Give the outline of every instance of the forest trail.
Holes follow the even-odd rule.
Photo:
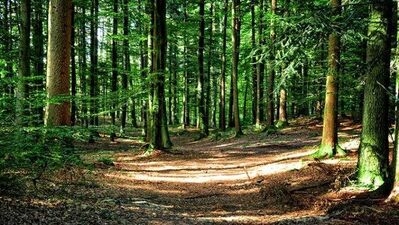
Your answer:
[[[125,139],[118,139],[112,144],[105,138],[92,145],[85,144],[84,158],[89,161],[105,155],[113,159],[113,167],[98,163],[91,175],[85,175],[86,180],[44,191],[37,195],[17,199],[0,197],[2,216],[7,216],[10,222],[4,224],[24,224],[19,214],[45,224],[57,224],[62,220],[64,224],[378,224],[382,221],[399,221],[399,213],[389,208],[390,214],[384,216],[384,206],[379,203],[378,208],[349,201],[355,194],[338,192],[342,186],[348,184],[356,163],[355,151],[358,143],[359,126],[347,121],[343,122],[340,137],[342,147],[350,151],[346,158],[315,161],[308,158],[320,141],[321,126],[318,121],[298,122],[274,134],[259,133],[249,134],[237,139],[228,138],[219,140],[204,139],[195,142],[196,130],[173,134],[174,154],[156,152],[148,157],[137,151],[125,151],[140,148],[141,142]],[[369,218],[380,220],[370,223]]]

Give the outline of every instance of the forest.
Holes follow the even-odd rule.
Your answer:
[[[399,2],[392,0],[217,0],[1,0],[0,5],[0,225],[39,224],[287,224],[373,224],[399,224]]]

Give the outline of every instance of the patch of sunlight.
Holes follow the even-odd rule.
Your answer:
[[[311,211],[297,211],[292,213],[287,213],[283,215],[228,215],[224,215],[203,217],[197,218],[200,220],[210,222],[210,221],[215,222],[241,223],[263,223],[267,222],[267,224],[271,223],[275,223],[281,221],[289,220],[293,220],[296,222],[300,222],[304,223],[312,221],[324,221],[329,219],[329,217],[325,215],[320,215],[320,213]]]
[[[340,145],[343,149],[350,150],[355,150],[359,148],[360,144],[360,139],[358,138],[354,139],[351,139],[343,143],[340,143]]]
[[[313,161],[296,161],[294,162],[290,162],[282,163],[280,162],[263,165],[259,165],[250,167],[234,168],[229,170],[211,171],[204,170],[188,171],[179,171],[175,173],[162,173],[143,171],[136,171],[126,172],[124,177],[129,177],[134,180],[157,182],[165,182],[188,183],[206,183],[221,182],[243,180],[250,180],[259,176],[265,176],[296,170],[300,170]],[[320,161],[327,164],[348,164],[353,162],[345,160],[345,161],[338,159],[328,159]],[[105,176],[114,177],[116,175],[108,174]]]

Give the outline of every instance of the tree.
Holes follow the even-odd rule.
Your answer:
[[[340,58],[340,37],[338,31],[334,31],[329,35],[328,48],[328,72],[326,80],[326,89],[325,102],[323,122],[323,133],[321,145],[318,151],[313,156],[317,158],[331,157],[337,154],[338,146],[338,142],[337,127],[338,123],[337,119],[338,83],[339,72]],[[333,12],[335,16],[340,14],[341,8],[341,0],[331,0],[330,2]],[[339,155],[345,154],[341,149]]]
[[[44,61],[44,45],[43,24],[43,20],[45,19],[44,15],[43,10],[42,0],[34,0],[33,29],[33,33],[32,37],[34,57],[33,58],[33,65],[35,80],[34,85],[35,83],[35,96],[39,95],[43,92],[44,88],[44,79],[45,75],[44,66],[45,68]],[[43,108],[44,108],[42,104],[33,105],[34,124],[43,124]]]
[[[257,58],[257,63],[256,84],[256,109],[255,122],[258,127],[261,123],[264,118],[263,97],[264,97],[263,93],[264,71],[264,61],[262,56],[261,56]],[[264,12],[264,2],[265,1],[261,0],[259,2],[259,9],[258,30],[258,47],[262,48],[263,45],[264,47],[264,38],[263,29],[264,23],[263,18]]]
[[[98,28],[98,15],[99,7],[98,0],[91,0],[91,6],[90,13],[91,17],[90,26],[90,37],[91,41],[90,46],[90,93],[91,100],[90,105],[90,124],[97,126],[99,123],[97,114],[99,105],[98,104],[98,98],[97,100],[99,90],[98,89],[98,40],[97,36]]]
[[[27,111],[29,107],[27,98],[29,97],[29,89],[28,78],[30,75],[30,36],[31,4],[31,0],[22,0],[20,6],[20,38],[19,55],[20,59],[19,64],[18,80],[17,93],[17,124],[24,125],[28,122],[26,117],[28,113]]]
[[[222,43],[221,65],[220,86],[220,103],[219,116],[220,114],[219,121],[219,127],[223,132],[226,128],[226,111],[225,113],[226,106],[225,102],[226,96],[226,78],[226,71],[227,63],[226,59],[227,37],[227,25],[228,9],[229,5],[228,0],[224,0],[224,12],[223,18]]]
[[[385,0],[383,1],[373,1],[371,5],[370,18],[370,22],[368,26],[367,61],[368,68],[366,73],[364,95],[363,127],[361,137],[359,152],[357,179],[360,184],[373,187],[379,187],[387,181],[388,175],[388,111],[388,91],[390,72],[391,39],[392,19],[392,0]]]
[[[271,12],[272,16],[271,21],[270,30],[271,47],[270,45],[271,50],[270,65],[270,72],[268,77],[267,98],[267,126],[273,126],[274,124],[274,115],[275,111],[274,104],[274,91],[275,69],[275,64],[274,62],[275,58],[274,54],[275,54],[274,48],[275,48],[276,33],[275,26],[275,20],[274,16],[276,15],[277,5],[277,0],[271,0]]]
[[[242,134],[240,123],[239,107],[238,90],[238,66],[239,62],[240,40],[241,17],[240,4],[240,0],[233,0],[232,11],[232,25],[233,29],[232,40],[233,47],[232,68],[232,79],[233,101],[234,124],[236,136]]]
[[[49,7],[49,33],[47,57],[47,95],[48,101],[46,109],[45,124],[48,126],[63,126],[71,124],[70,109],[70,103],[68,99],[65,98],[69,96],[69,71],[70,61],[71,39],[71,33],[72,27],[71,23],[72,7],[72,0],[50,0]]]
[[[209,135],[209,122],[208,113],[207,106],[208,108],[207,101],[207,88],[208,86],[207,77],[204,70],[204,60],[205,38],[205,0],[199,0],[199,14],[200,18],[199,27],[199,34],[198,57],[198,66],[199,70],[198,81],[198,88],[197,92],[199,116],[200,116],[200,123],[201,137],[205,137]]]
[[[129,21],[129,0],[123,0],[123,6],[122,4],[123,12],[123,30],[124,38],[123,43],[124,65],[124,71],[122,74],[122,90],[127,93],[128,87],[128,76],[130,72],[131,68],[130,63],[130,54],[129,49],[130,51],[129,40],[129,28],[130,30]],[[121,123],[121,133],[124,133],[126,127],[127,113],[127,103],[122,104]],[[142,64],[144,60],[142,57],[144,56],[141,56],[140,60]],[[140,43],[141,49],[143,46],[143,44],[141,40]],[[139,2],[139,7],[141,6],[141,2]],[[139,24],[140,28],[142,27],[141,23]],[[133,119],[135,123],[135,117],[131,118]],[[142,69],[144,73],[144,68],[142,68]],[[133,124],[136,125],[138,124]]]
[[[152,47],[151,84],[151,90],[149,107],[150,115],[150,143],[152,148],[160,150],[165,150],[171,148],[172,144],[170,140],[167,122],[166,113],[165,92],[164,88],[165,76],[167,41],[166,18],[166,0],[152,0],[152,34],[151,38],[152,43]]]
[[[118,85],[117,87],[118,81],[118,45],[117,41],[118,29],[118,0],[113,0],[113,26],[112,33],[113,31],[112,44],[112,74],[111,85],[111,89],[113,96],[117,97]],[[117,98],[113,102],[112,100],[111,119],[112,125],[115,126],[116,124]],[[112,135],[115,136],[114,132]]]

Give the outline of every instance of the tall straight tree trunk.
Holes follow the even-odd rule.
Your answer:
[[[211,3],[210,10],[210,14],[209,29],[209,33],[208,54],[207,70],[206,93],[206,113],[208,116],[208,120],[209,122],[209,117],[211,117],[211,115],[215,115],[212,113],[214,112],[210,113],[211,108],[213,109],[212,105],[211,96],[211,87],[214,75],[213,70],[212,60],[213,56],[213,21],[214,13],[213,15],[214,9],[214,3]],[[212,127],[214,126],[213,121],[213,116],[211,120],[212,122]]]
[[[264,101],[263,97],[264,97],[263,93],[264,87],[263,89],[264,77],[264,69],[265,71],[264,61],[261,56],[258,59],[257,67],[256,80],[256,97],[257,101],[256,108],[256,113],[255,122],[258,127],[259,127],[264,118],[263,113],[264,115]],[[259,47],[265,46],[264,45],[264,39],[263,30],[264,24],[263,18],[264,12],[264,2],[263,0],[259,0],[259,11],[258,32],[258,43]]]
[[[326,91],[324,112],[323,125],[323,133],[321,145],[319,149],[314,156],[317,158],[330,157],[334,156],[337,152],[338,139],[337,134],[337,127],[338,123],[337,118],[337,110],[338,80],[340,60],[340,38],[337,32],[335,31],[329,35],[328,50],[328,72],[326,82]],[[339,15],[341,11],[341,0],[331,0],[330,4],[335,15]],[[341,151],[340,154],[344,154]]]
[[[223,37],[222,44],[222,53],[221,60],[222,66],[221,70],[220,87],[220,107],[219,112],[220,116],[219,121],[219,127],[223,132],[226,128],[226,102],[225,104],[226,96],[226,71],[227,63],[226,56],[227,40],[227,36],[228,4],[228,0],[224,0],[224,9],[223,24],[222,39]]]
[[[188,63],[187,48],[188,42],[186,33],[184,33],[184,48],[183,52],[184,56],[184,86],[183,105],[184,109],[183,110],[183,118],[184,128],[186,128],[190,126],[190,111],[189,104],[190,100],[189,83]],[[186,27],[187,23],[187,16],[188,18],[187,9],[187,0],[184,0],[184,24]]]
[[[71,27],[72,25],[71,32],[71,60],[71,92],[72,96],[71,107],[71,125],[73,126],[76,124],[77,108],[76,100],[77,88],[76,65],[76,62],[75,57],[76,53],[75,48],[75,28],[74,23],[75,25],[75,8],[73,3],[72,7],[71,20]]]
[[[26,117],[28,115],[29,107],[27,98],[29,97],[29,85],[27,80],[30,75],[30,37],[31,1],[29,0],[22,0],[20,4],[20,22],[19,27],[20,33],[19,56],[20,57],[19,62],[18,82],[17,91],[17,123],[20,125],[26,125],[28,121]]]
[[[128,75],[130,71],[130,64],[129,43],[129,10],[128,3],[129,5],[129,0],[123,0],[122,8],[123,12],[123,33],[124,37],[123,42],[124,65],[124,70],[122,74],[122,87],[123,93],[126,93],[128,89]],[[128,106],[126,102],[124,102],[122,106],[121,119],[120,117],[121,122],[121,126],[120,130],[122,134],[125,132],[127,116],[127,110]],[[142,42],[140,39],[140,53],[141,53],[142,49]],[[139,26],[140,31],[139,31],[141,35],[141,20]],[[142,55],[140,54],[140,61],[142,64]],[[141,4],[139,1],[139,8]]]
[[[11,52],[12,47],[11,30],[10,31],[11,23],[11,4],[10,0],[5,0],[4,3],[3,7],[4,11],[4,18],[3,22],[4,36],[3,40],[4,48],[5,52]],[[9,78],[9,79],[13,77],[12,58],[11,60],[12,57],[8,55],[5,55],[6,65],[6,77]],[[6,93],[11,96],[14,94],[14,88],[13,86],[10,82],[6,84],[5,90],[6,88]]]
[[[257,94],[257,60],[255,54],[253,55],[251,60],[252,66],[252,97],[253,95],[252,104],[252,123],[255,124],[256,122],[256,114],[258,101]],[[251,37],[252,51],[253,51],[257,48],[256,43],[256,24],[255,19],[256,21],[255,10],[255,0],[251,0],[251,10],[250,8],[251,14]]]
[[[99,92],[98,87],[98,40],[97,36],[98,28],[98,0],[91,0],[92,2],[91,9],[90,36],[91,41],[90,46],[90,85],[90,95],[91,99],[90,110],[90,124],[98,126],[98,114],[97,116],[99,106],[97,97]]]
[[[198,86],[198,108],[199,112],[200,122],[201,137],[205,137],[209,135],[209,123],[207,111],[208,111],[207,96],[207,85],[208,87],[207,80],[207,76],[204,70],[204,59],[205,37],[205,0],[199,0],[199,14],[200,18],[199,25],[199,34],[198,57],[198,65],[199,69]]]
[[[47,56],[47,98],[51,100],[55,98],[67,97],[70,95],[69,84],[69,71],[70,61],[71,39],[71,34],[72,26],[71,22],[72,8],[72,0],[50,0],[49,9],[48,47]],[[70,102],[66,99],[60,99],[55,103],[51,102],[47,103],[45,121],[46,126],[63,126],[71,124],[70,107]]]
[[[363,126],[359,151],[358,168],[357,179],[360,184],[375,187],[379,187],[387,181],[388,175],[388,135],[389,131],[388,112],[389,100],[387,90],[389,89],[390,67],[391,43],[392,15],[392,0],[385,0],[383,1],[375,1],[371,6],[370,17],[368,29],[367,60],[368,68],[365,79]]]
[[[81,94],[84,96],[88,95],[87,94],[87,66],[86,49],[87,51],[86,44],[86,11],[84,7],[82,7],[81,10],[81,16],[80,29],[79,27],[80,33],[79,41],[81,48],[80,46],[79,57],[79,64],[80,82]],[[88,127],[89,123],[87,115],[88,111],[88,104],[86,99],[82,99],[82,117],[81,115],[82,122],[82,126],[87,127]]]
[[[35,0],[34,5],[34,21],[33,28],[34,26],[33,35],[33,39],[34,61],[34,75],[36,76],[35,81],[35,86],[36,96],[44,90],[44,76],[45,78],[44,69],[44,43],[43,26],[43,22],[44,18],[42,0]],[[43,124],[43,105],[34,105],[34,118],[35,124]]]
[[[172,103],[173,107],[172,108],[172,124],[177,124],[178,122],[178,98],[179,96],[178,89],[177,87],[179,78],[177,73],[178,63],[178,47],[176,44],[173,49],[173,67],[174,65],[172,84],[173,88],[172,89],[172,94],[173,98]]]
[[[117,18],[118,10],[118,0],[113,0],[113,27],[112,31],[113,35],[112,40],[112,69],[111,90],[113,99],[111,107],[111,121],[113,126],[117,125],[116,124],[116,115],[118,98],[117,94],[118,88],[118,49],[116,37],[118,34],[118,16]],[[114,131],[113,134],[114,136]]]
[[[388,201],[399,203],[399,106],[396,102],[395,109],[395,115],[396,119],[395,126],[395,134],[394,149],[392,161],[390,174],[391,176],[392,188],[390,196],[388,197]],[[396,99],[399,99],[399,75],[398,71],[396,72],[395,89]],[[399,2],[394,4],[394,13],[393,18],[398,18],[399,14]],[[397,41],[399,41],[398,29],[398,25],[396,20],[395,28],[393,31],[393,36],[395,36]],[[399,46],[397,43],[396,50],[396,60],[399,56]],[[395,66],[399,70],[399,65],[397,62]]]
[[[151,129],[151,136],[150,143],[152,148],[160,150],[170,149],[172,146],[169,135],[166,114],[165,92],[164,88],[167,47],[166,12],[166,0],[153,0],[152,13],[152,71],[153,75],[151,95],[149,107],[150,107],[151,119],[150,125]]]
[[[271,32],[270,36],[271,42],[271,49],[270,68],[270,72],[268,78],[267,100],[267,126],[273,126],[274,124],[274,110],[275,112],[274,103],[274,91],[275,69],[275,58],[274,53],[275,55],[275,41],[276,37],[275,24],[274,18],[273,18],[271,20]],[[271,0],[271,11],[272,17],[276,16],[277,4],[277,0]]]
[[[238,66],[239,62],[240,44],[240,35],[241,23],[241,19],[240,0],[233,0],[232,11],[232,25],[233,29],[232,40],[233,51],[232,64],[232,80],[233,98],[234,124],[236,135],[241,135],[242,133],[240,122],[239,106],[238,91]]]

